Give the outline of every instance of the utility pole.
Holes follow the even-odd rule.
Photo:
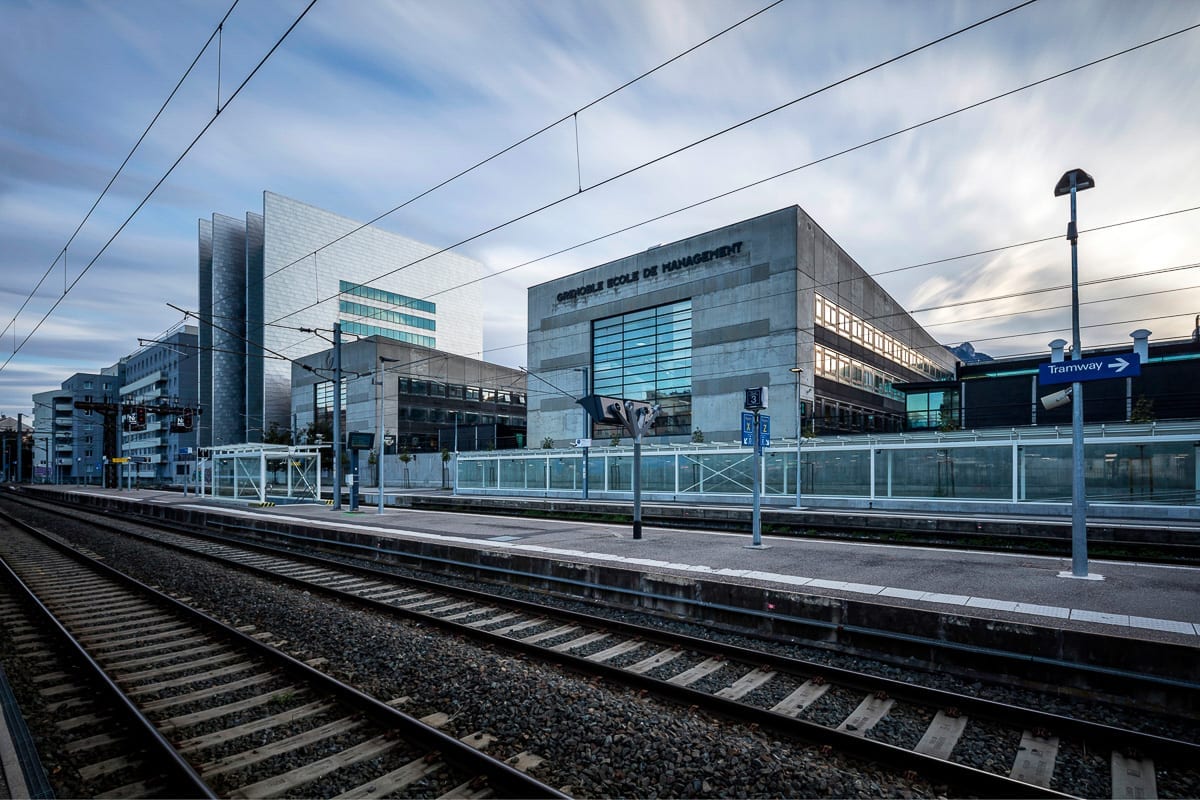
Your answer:
[[[585,445],[582,449],[582,500],[589,500],[589,477],[588,473],[589,459],[589,448]],[[585,443],[590,440],[590,422],[588,414],[585,408],[582,418],[581,438]],[[589,367],[581,367],[583,384],[581,393],[581,397],[586,397],[589,393],[590,388],[589,381]]]
[[[341,399],[342,374],[341,359],[341,322],[335,322],[333,326],[334,344],[334,360],[335,382],[333,390],[333,449],[334,461],[333,510],[341,510],[341,494],[343,482],[342,461]]]
[[[18,412],[17,419],[17,483],[23,482],[23,441],[24,437],[23,432],[23,414]]]

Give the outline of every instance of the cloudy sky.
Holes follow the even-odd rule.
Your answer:
[[[232,0],[3,0],[0,17],[0,413],[31,413],[31,393],[56,388],[69,375],[110,365],[184,319],[172,306],[196,309],[196,220],[260,209],[266,189],[363,221],[403,205],[379,225],[435,246],[449,246],[554,202],[554,206],[459,247],[496,273],[486,288],[484,359],[523,365],[527,286],[791,204],[799,204],[870,273],[946,345],[969,340],[991,355],[1044,352],[1050,338],[1070,338],[1069,291],[1027,293],[1070,283],[1067,199],[1052,196],[1058,177],[1075,166],[1091,172],[1098,186],[1078,196],[1080,229],[1109,226],[1079,239],[1084,346],[1127,342],[1130,330],[1146,326],[1159,339],[1189,336],[1200,302],[1200,213],[1200,119],[1200,28],[869,145],[874,140],[1200,23],[1200,4],[1178,0],[1042,0],[717,136],[727,129],[1021,3],[903,1],[707,0],[316,0],[253,0],[240,2],[205,49]],[[426,190],[557,120],[565,120],[497,159],[411,203]],[[759,15],[597,104],[592,101],[761,10]],[[198,63],[106,193],[106,186],[201,49]],[[302,13],[304,17],[242,89],[247,76]]]

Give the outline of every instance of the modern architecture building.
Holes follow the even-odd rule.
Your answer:
[[[1049,348],[1044,355],[997,359],[975,363],[959,363],[954,379],[943,381],[921,381],[897,386],[906,396],[906,430],[948,430],[1041,425],[1071,426],[1071,403],[1042,403],[1042,398],[1063,390],[1064,384],[1041,385],[1038,368],[1047,362],[1066,359],[1061,343],[1055,353]],[[1082,387],[1084,420],[1088,423],[1139,422],[1200,419],[1200,337],[1149,342],[1151,331],[1139,330],[1132,333],[1129,346],[1084,349],[1084,359],[1108,357],[1115,364],[1121,356],[1136,352],[1139,364],[1138,375],[1085,382]]]
[[[161,484],[183,482],[195,461],[197,439],[195,423],[202,414],[196,413],[198,402],[198,331],[196,326],[182,325],[123,359],[124,382],[119,391],[119,401],[124,407],[168,408],[180,411],[161,415],[148,410],[143,424],[122,425],[121,455],[130,459],[126,468],[139,482]]]
[[[376,336],[465,356],[482,353],[483,266],[475,261],[372,227],[271,192],[264,192],[262,212],[249,212],[241,219],[218,214],[199,221],[199,341],[201,352],[199,387],[203,413],[198,426],[201,447],[263,441],[272,429],[289,430],[291,360],[328,349],[333,325],[339,322],[346,337]]]
[[[818,434],[900,431],[905,417],[904,397],[895,384],[953,377],[955,358],[934,340],[797,205],[656,247],[528,289],[528,368],[533,378],[553,387],[579,388],[583,369],[590,376],[589,393],[657,403],[663,408],[654,429],[660,440],[738,441],[746,388],[767,387],[771,431],[777,436],[795,437],[801,412],[804,428]],[[580,436],[582,409],[566,391],[532,391],[527,425],[533,443],[549,438],[562,445]],[[617,430],[590,425],[591,434],[607,437]]]
[[[34,459],[33,480],[40,482],[101,484],[106,454],[104,450],[104,415],[100,412],[75,408],[75,401],[117,403],[123,379],[123,361],[97,373],[77,373],[62,383],[59,389],[34,394]]]
[[[522,371],[413,344],[403,344],[383,335],[366,338],[342,346],[342,431],[378,432],[382,411],[384,456],[394,456],[455,449],[468,450],[510,449],[525,446],[526,376]],[[299,442],[312,445],[318,435],[331,443],[335,385],[333,352],[329,350],[296,359],[292,367],[292,428],[300,433]],[[382,400],[375,380],[382,376]]]

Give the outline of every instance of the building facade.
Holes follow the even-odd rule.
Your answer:
[[[1039,366],[1065,356],[1060,352],[1039,357],[1004,358],[969,364],[959,363],[954,380],[936,382],[924,381],[900,386],[907,399],[906,430],[949,430],[1046,425],[1070,426],[1073,420],[1071,402],[1047,405],[1041,399],[1070,386],[1061,384],[1041,385],[1039,378]],[[1083,358],[1116,357],[1131,353],[1139,355],[1139,375],[1086,382],[1082,385],[1083,419],[1088,423],[1140,422],[1200,419],[1200,334],[1187,339],[1149,341],[1150,331],[1133,332],[1131,346],[1084,349]]]
[[[159,414],[148,411],[142,424],[130,420],[128,414],[122,428],[121,454],[131,460],[126,468],[139,482],[159,484],[182,483],[194,464],[197,441],[196,426],[198,401],[198,329],[184,324],[159,340],[138,350],[124,359],[124,382],[119,391],[120,403],[126,407],[183,409],[180,413]]]
[[[38,482],[102,484],[105,457],[116,455],[105,452],[105,415],[97,411],[76,408],[75,402],[117,403],[123,379],[123,362],[96,373],[77,373],[62,383],[59,389],[34,394],[33,479]]]
[[[642,252],[528,289],[529,373],[555,387],[580,387],[580,372],[587,369],[589,393],[657,403],[663,408],[655,427],[656,435],[671,440],[738,441],[745,388],[767,387],[772,436],[793,438],[801,427],[816,434],[899,431],[905,416],[904,398],[895,383],[951,378],[956,361],[797,205]],[[566,392],[533,392],[531,383],[529,440],[563,443],[580,436],[582,410]],[[589,434],[606,438],[616,430],[589,424]]]
[[[377,336],[466,356],[481,354],[483,293],[478,281],[487,273],[479,263],[270,192],[264,192],[262,213],[248,212],[243,220],[218,214],[199,222],[199,343],[202,354],[199,375],[201,403],[205,410],[198,427],[201,446],[263,441],[271,429],[290,430],[290,360],[326,350],[334,323],[340,322],[346,338]]]
[[[526,374],[518,370],[416,345],[401,343],[385,336],[374,336],[342,346],[342,431],[378,432],[382,410],[384,456],[452,450],[456,432],[462,450],[516,448],[524,445],[526,402]],[[329,350],[297,359],[292,368],[292,429],[300,432],[299,443],[312,444],[317,435],[331,443],[335,385],[333,352]],[[384,388],[381,409],[376,379],[381,375]]]

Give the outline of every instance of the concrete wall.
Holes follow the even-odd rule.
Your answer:
[[[738,438],[744,388],[777,385],[771,393],[771,407],[794,408],[795,376],[787,370],[799,361],[811,361],[811,335],[804,339],[798,331],[797,315],[804,313],[797,291],[797,224],[803,213],[794,206],[623,258],[529,290],[529,369],[553,384],[576,391],[580,376],[571,369],[591,365],[591,321],[690,298],[693,310],[692,357],[693,393],[693,426],[702,429],[709,440]],[[580,409],[570,397],[530,393],[529,441],[536,443],[549,436],[559,445],[580,435]],[[599,284],[604,288],[561,299],[561,292]],[[609,280],[635,274],[638,280],[609,287]],[[703,257],[706,252],[722,253],[729,246],[737,252],[709,259]],[[546,390],[532,378],[530,389]],[[811,301],[808,297],[808,318],[811,324]]]

